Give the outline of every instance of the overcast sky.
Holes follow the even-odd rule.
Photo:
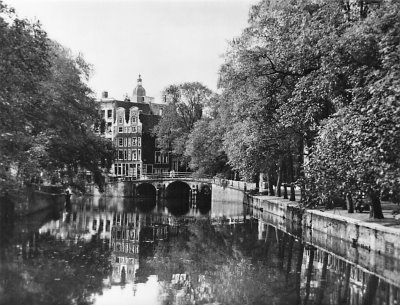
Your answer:
[[[51,38],[56,40],[76,53],[81,52],[86,60],[94,66],[94,71],[89,84],[98,97],[102,91],[108,91],[110,96],[120,99],[127,93],[131,95],[137,81],[138,73],[142,75],[144,87],[148,96],[154,96],[159,102],[161,90],[170,84],[191,81],[198,81],[216,91],[219,65],[223,62],[221,56],[227,48],[227,41],[239,35],[247,24],[248,11],[252,4],[256,4],[258,0],[117,0],[4,0],[5,3],[15,8],[19,16],[34,20],[39,20]]]

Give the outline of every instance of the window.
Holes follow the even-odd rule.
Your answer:
[[[128,150],[128,160],[131,160],[131,150]]]
[[[136,117],[134,116],[132,116],[131,120],[132,124],[135,123],[136,123]],[[132,114],[135,115],[135,113]]]
[[[163,153],[161,157],[163,159],[161,160],[163,164],[168,164],[169,158],[168,159],[168,154],[167,153]]]
[[[105,110],[101,110],[101,118],[105,118]]]
[[[119,127],[118,130],[119,133],[122,133],[123,131],[123,127]]]
[[[134,126],[132,128],[132,133],[136,133],[137,132],[137,128],[138,127]]]
[[[118,138],[118,146],[122,147],[123,145],[123,138]]]
[[[132,146],[137,146],[137,139],[138,138],[134,137],[132,139]]]
[[[124,160],[127,160],[128,158],[127,150],[124,150]]]
[[[139,149],[137,150],[138,160],[141,160],[141,149]]]
[[[155,151],[155,162],[156,164],[160,164],[161,162],[161,152],[157,151],[156,153]]]
[[[107,133],[111,133],[112,131],[112,123],[107,123]]]
[[[119,160],[123,160],[123,150],[118,150],[118,158]]]
[[[119,116],[118,120],[119,124],[123,124],[123,117],[121,116]]]
[[[126,137],[125,139],[124,137],[124,146],[127,146],[127,142],[128,142]]]
[[[108,110],[107,111],[107,118],[112,118],[112,110],[110,109]]]
[[[141,147],[141,137],[138,137],[137,140],[138,141],[137,146]]]
[[[131,138],[128,138],[128,144],[127,142],[128,145],[126,146],[130,147],[131,145]]]
[[[132,160],[137,160],[137,150],[135,149],[133,150],[132,151]]]
[[[158,164],[168,164],[168,154],[162,153],[160,151],[156,151],[158,152],[155,152],[155,163]]]

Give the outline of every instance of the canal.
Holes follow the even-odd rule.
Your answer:
[[[398,304],[400,299],[400,272],[398,259],[374,253],[368,253],[340,242],[332,249],[324,249],[323,242],[327,237],[311,236],[295,225],[272,215],[253,210],[238,201],[225,201],[214,196],[212,203],[160,202],[149,200],[137,201],[121,198],[84,197],[72,199],[72,205],[57,211],[45,211],[1,225],[0,238],[0,305],[27,304],[94,304],[98,305],[119,304],[293,304],[377,304]],[[373,255],[375,264],[367,265],[361,255]]]

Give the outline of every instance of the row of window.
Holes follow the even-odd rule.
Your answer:
[[[115,127],[115,130],[116,134],[118,129],[118,133],[134,133],[141,132],[141,130],[139,126],[133,126],[131,127]]]
[[[127,149],[123,149],[125,150],[118,150],[118,160],[141,160],[141,149],[131,149],[133,150]]]
[[[140,164],[136,164],[120,163],[114,165],[114,171],[115,175],[119,176],[123,176],[140,177]]]
[[[115,145],[119,147],[127,147],[136,146],[141,147],[142,142],[141,141],[141,137],[125,138],[120,138],[122,137],[115,139]]]
[[[159,151],[156,151],[155,154],[155,164],[168,164],[169,162],[169,158],[168,153],[163,153]]]
[[[107,113],[106,115],[106,110],[102,109],[104,110],[101,110],[101,118],[110,119],[112,118],[112,109],[107,109]],[[131,116],[131,122],[132,124],[137,122],[137,112],[132,112],[130,116]],[[120,111],[120,115],[118,117],[118,122],[119,124],[123,124],[124,122],[124,118],[125,116],[123,112],[122,115]]]
[[[109,119],[112,118],[112,109],[108,109],[107,112],[107,117],[105,111],[106,110],[101,110],[101,118],[105,118]]]
[[[132,125],[136,123],[137,121],[136,113],[133,113],[131,117],[131,123]],[[124,124],[124,115],[119,115],[118,118],[118,124]]]

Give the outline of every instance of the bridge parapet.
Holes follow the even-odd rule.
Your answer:
[[[249,190],[254,190],[257,188],[257,184],[252,182],[241,181],[229,180],[221,178],[218,178],[214,177],[212,181],[215,184],[224,187],[229,187],[244,191]]]

